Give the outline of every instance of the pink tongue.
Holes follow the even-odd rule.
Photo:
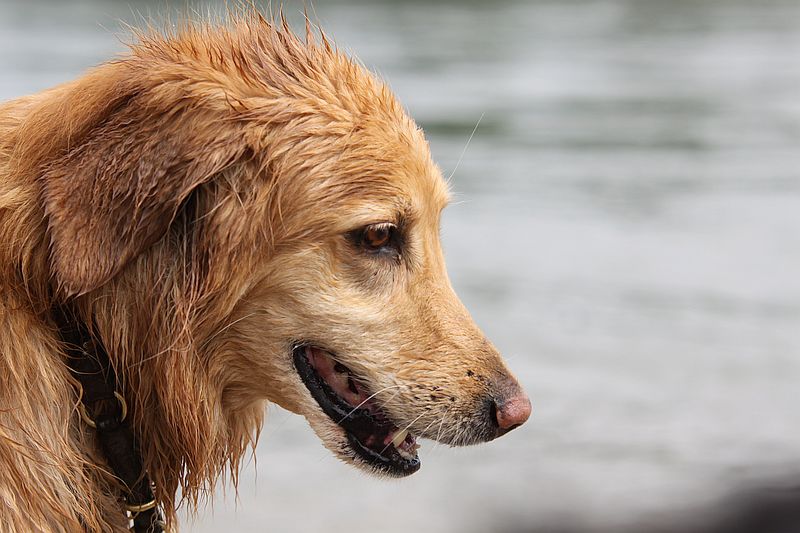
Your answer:
[[[329,354],[325,351],[315,347],[306,347],[306,355],[310,364],[335,393],[353,407],[359,406],[367,399],[367,395],[361,391],[358,386],[346,372],[340,372],[336,370],[336,363]]]

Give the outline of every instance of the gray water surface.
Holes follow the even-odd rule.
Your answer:
[[[701,509],[734,489],[800,472],[800,29],[800,2],[655,0],[459,2],[382,2],[316,1],[316,16],[337,42],[384,76],[425,130],[445,175],[452,172],[477,121],[483,118],[452,179],[457,201],[445,211],[443,237],[453,284],[480,325],[505,355],[532,397],[535,412],[527,425],[490,445],[458,450],[423,443],[423,470],[407,480],[389,482],[371,479],[332,459],[301,418],[272,407],[254,461],[244,469],[237,499],[231,489],[186,526],[189,531],[360,532],[477,532],[569,522],[613,529]],[[122,50],[117,19],[134,20],[133,12],[164,13],[166,4],[137,2],[0,2],[0,99],[12,98],[65,81]],[[295,21],[303,4],[284,3]]]

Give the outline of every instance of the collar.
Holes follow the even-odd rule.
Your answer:
[[[84,423],[96,431],[98,443],[111,471],[120,482],[125,511],[131,523],[130,531],[134,533],[164,533],[165,525],[154,494],[155,488],[143,467],[139,445],[127,421],[128,410],[124,397],[118,390],[116,376],[111,366],[108,355],[100,339],[94,336],[71,308],[65,306],[54,309],[54,314],[61,338],[65,346],[68,368],[78,384],[78,410]]]

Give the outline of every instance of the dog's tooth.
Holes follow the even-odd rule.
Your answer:
[[[408,432],[407,428],[403,430],[396,433],[392,440],[392,443],[397,449],[400,445],[405,439],[408,433]]]

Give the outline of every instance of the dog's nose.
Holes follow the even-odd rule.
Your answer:
[[[521,389],[517,389],[513,395],[505,398],[495,398],[492,408],[493,421],[499,429],[498,436],[502,435],[520,426],[529,418],[531,411],[531,403],[527,395]]]

